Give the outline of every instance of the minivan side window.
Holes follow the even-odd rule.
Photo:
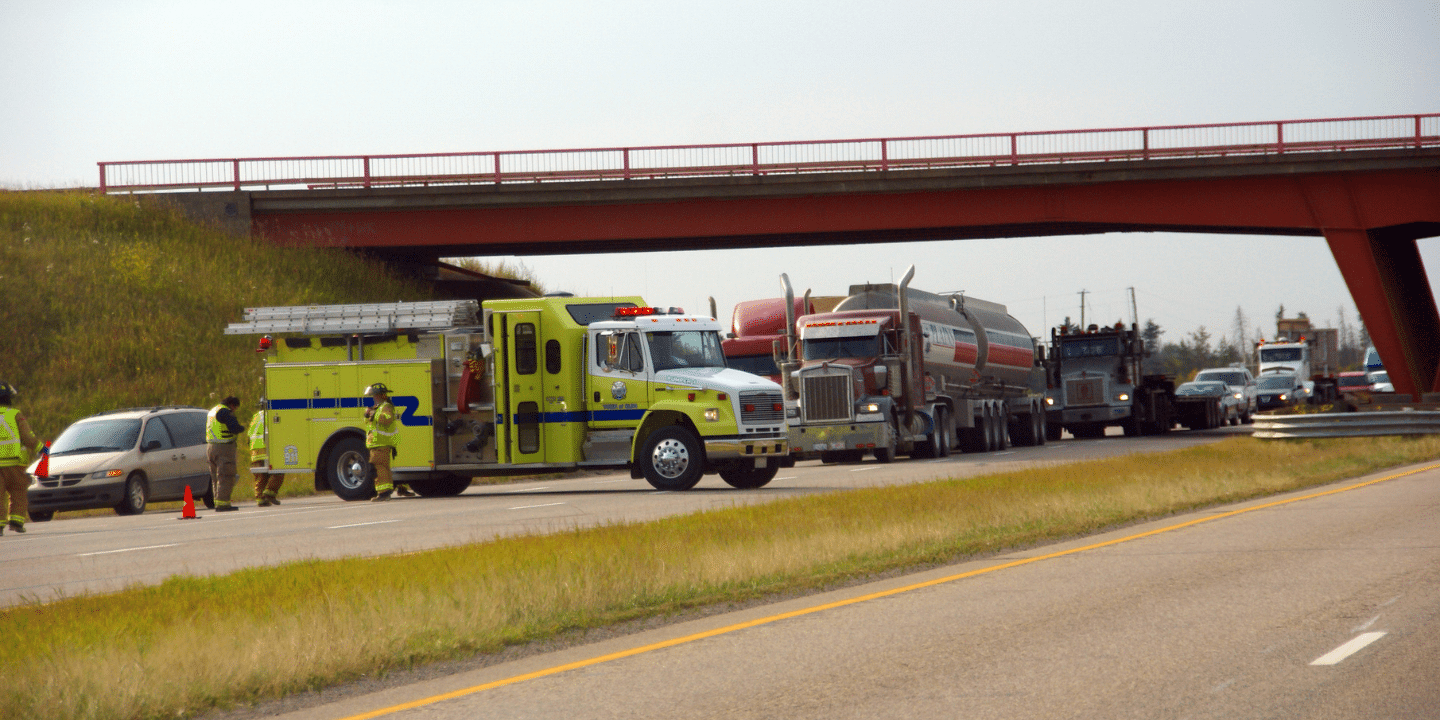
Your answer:
[[[158,417],[152,417],[146,424],[140,442],[140,449],[145,450],[163,450],[173,447],[168,430]],[[158,447],[148,447],[153,443],[158,443]]]
[[[204,433],[206,418],[203,413],[195,412],[182,412],[161,416],[178,447],[187,447],[205,444]]]

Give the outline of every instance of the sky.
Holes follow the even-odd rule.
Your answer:
[[[0,188],[94,187],[100,161],[483,151],[888,137],[1260,121],[1440,112],[1440,4],[1430,0],[1183,2],[1096,0],[691,1],[585,0],[211,2],[207,0],[0,2]],[[850,284],[897,280],[915,263],[914,287],[934,292],[957,291],[1006,305],[1034,336],[1079,313],[1084,290],[1087,320],[1131,322],[1131,288],[1140,320],[1154,319],[1174,343],[1203,325],[1213,336],[1232,336],[1237,307],[1250,319],[1251,333],[1270,334],[1278,307],[1329,324],[1358,315],[1322,238],[1136,233],[778,249],[487,258],[522,265],[551,289],[583,294],[640,294],[652,303],[706,313],[712,296],[724,321],[737,301],[780,295],[779,273],[818,295],[844,294]],[[1440,238],[1419,242],[1427,267],[1440,267]]]

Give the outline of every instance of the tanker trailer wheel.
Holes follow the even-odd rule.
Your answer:
[[[693,433],[681,426],[669,426],[656,431],[649,436],[638,459],[647,480],[653,487],[663,490],[689,490],[698,483],[703,473],[704,460],[703,445]]]
[[[946,422],[946,415],[944,407],[936,407],[930,433],[926,435],[926,440],[916,444],[911,455],[917,458],[941,458],[950,455],[950,447],[948,439],[948,426]]]
[[[365,500],[375,495],[373,481],[366,476],[369,469],[368,454],[363,440],[354,436],[347,436],[336,442],[329,452],[323,469],[328,485],[338,498],[348,501]]]
[[[943,406],[936,410],[935,426],[931,443],[934,452],[934,456],[942,458],[950,456],[952,451],[952,439],[954,435],[953,425],[950,421],[949,413]]]
[[[773,466],[768,463],[766,467],[757,468],[748,462],[743,461],[728,465],[719,470],[720,477],[728,484],[737,489],[754,489],[762,487],[770,482],[778,473],[778,466]]]

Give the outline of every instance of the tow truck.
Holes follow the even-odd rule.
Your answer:
[[[399,414],[398,454],[392,462],[394,478],[426,496],[459,495],[476,476],[525,474],[599,468],[624,468],[661,490],[688,490],[709,472],[736,488],[759,488],[771,480],[790,454],[781,387],[767,379],[725,367],[716,320],[647,305],[640,297],[599,298],[547,297],[485,302],[482,316],[478,301],[249,308],[225,333],[262,335],[259,351],[265,354],[268,472],[314,473],[315,487],[351,501],[374,496],[364,439],[364,410],[373,403],[362,391],[373,382],[386,384]]]

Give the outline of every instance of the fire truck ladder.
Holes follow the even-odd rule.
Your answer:
[[[246,308],[243,322],[228,324],[225,334],[265,334],[296,333],[310,335],[436,329],[478,325],[479,302],[474,299],[421,302],[401,302],[385,304],[361,304],[314,306],[290,306]]]

